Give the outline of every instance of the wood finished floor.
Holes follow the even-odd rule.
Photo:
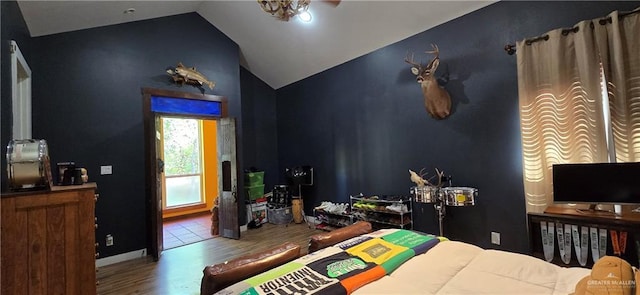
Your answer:
[[[241,239],[237,240],[222,238],[216,238],[164,251],[159,261],[155,262],[149,257],[140,258],[102,267],[98,269],[97,277],[99,282],[97,289],[99,295],[115,294],[119,295],[128,294],[186,295],[199,294],[203,268],[207,265],[220,263],[246,253],[257,252],[282,243],[288,241],[300,244],[302,248],[302,252],[306,254],[309,236],[323,231],[309,228],[307,224],[293,224],[283,225],[264,224],[260,229],[252,229],[242,232]]]

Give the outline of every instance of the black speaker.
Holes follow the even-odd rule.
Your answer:
[[[268,206],[272,208],[279,208],[288,207],[292,205],[291,192],[288,185],[275,185],[275,186],[272,192],[272,196],[267,199]]]
[[[287,181],[290,185],[313,185],[313,168],[310,166],[299,166],[291,168],[286,168],[285,173]]]

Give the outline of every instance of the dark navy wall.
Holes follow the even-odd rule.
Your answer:
[[[275,90],[244,68],[240,67],[240,77],[242,93],[243,130],[244,134],[243,140],[245,169],[253,167],[265,172],[265,191],[270,191],[278,180],[281,173],[278,169],[278,158],[276,108],[276,95]]]
[[[1,82],[0,89],[1,100],[0,111],[1,125],[0,130],[1,162],[0,175],[2,192],[6,190],[7,182],[6,171],[6,149],[12,133],[12,119],[11,76],[10,49],[9,45],[10,40],[15,40],[30,67],[32,67],[31,62],[32,51],[31,40],[28,29],[16,1],[0,1],[0,21],[1,25],[0,60],[1,60],[0,77]]]
[[[349,194],[408,194],[411,186],[407,169],[419,170],[425,166],[432,176],[436,167],[453,176],[453,186],[471,186],[479,189],[477,205],[472,207],[447,208],[444,231],[448,237],[473,243],[483,247],[490,247],[490,231],[502,233],[502,244],[499,248],[521,252],[528,252],[528,243],[522,174],[521,143],[519,127],[516,57],[507,55],[503,49],[505,44],[542,34],[551,29],[572,26],[579,21],[603,16],[614,10],[633,10],[639,2],[538,2],[504,1],[489,6],[288,86],[277,90],[279,168],[307,164],[315,167],[315,186],[306,188],[305,210],[308,215],[321,201],[348,202]],[[446,86],[453,99],[453,115],[441,121],[430,118],[424,109],[421,90],[404,59],[408,50],[416,52],[416,60],[427,61],[430,57],[421,53],[430,49],[430,42],[439,45],[441,62],[437,74],[449,73],[451,79]],[[414,211],[415,229],[438,233],[437,219],[432,205],[417,205]]]
[[[148,87],[198,93],[200,89],[187,85],[181,87],[174,84],[164,70],[181,62],[187,66],[196,66],[198,70],[217,84],[212,91],[205,87],[206,93],[224,96],[229,99],[229,115],[237,118],[241,158],[242,119],[240,95],[239,48],[235,43],[196,13],[181,15],[33,38],[34,52],[31,64],[34,73],[33,88],[33,137],[48,140],[52,163],[71,161],[88,169],[90,181],[97,182],[100,198],[95,208],[99,226],[95,235],[102,245],[107,234],[113,234],[115,243],[112,247],[100,247],[101,257],[128,252],[146,247],[147,223],[145,195],[145,168],[141,87]],[[100,175],[100,165],[113,165],[113,175]]]
[[[504,45],[560,27],[571,26],[580,20],[601,17],[613,10],[632,10],[639,2],[500,2],[276,91],[277,107],[274,111],[274,90],[239,66],[238,46],[196,13],[34,38],[30,38],[17,5],[12,1],[1,1],[2,45],[2,113],[2,156],[6,153],[11,127],[10,89],[8,85],[8,39],[16,39],[34,72],[33,101],[34,138],[47,138],[53,163],[72,160],[89,169],[90,180],[98,183],[101,198],[96,209],[100,227],[95,234],[100,242],[108,232],[116,238],[116,246],[99,249],[103,257],[145,248],[144,150],[140,87],[153,87],[198,93],[196,88],[174,86],[163,71],[180,61],[199,70],[217,83],[215,90],[206,93],[227,96],[231,115],[238,118],[240,169],[251,166],[264,167],[267,185],[283,181],[279,174],[286,166],[314,165],[316,186],[304,188],[306,212],[323,200],[346,202],[349,194],[407,194],[410,186],[407,170],[425,167],[431,172],[437,167],[452,175],[454,186],[476,186],[481,191],[475,207],[449,208],[445,223],[445,235],[489,247],[489,231],[502,232],[502,248],[523,252],[527,250],[524,207],[515,56],[507,56],[502,49]],[[451,79],[447,87],[454,100],[454,114],[443,122],[430,119],[423,107],[420,89],[403,58],[409,49],[419,53],[427,49],[431,42],[441,47],[441,64],[439,74],[449,71]],[[416,229],[437,232],[437,220],[430,204],[416,207]],[[113,165],[114,175],[99,176],[99,165]],[[277,128],[272,124],[277,111]],[[273,155],[279,154],[275,165]]]

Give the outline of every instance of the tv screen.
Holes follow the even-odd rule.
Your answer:
[[[561,164],[553,165],[552,169],[553,179],[553,191],[554,203],[579,203],[602,204],[635,204],[640,203],[640,163],[589,163],[585,164]]]

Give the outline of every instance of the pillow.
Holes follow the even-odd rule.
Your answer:
[[[372,231],[372,227],[370,223],[365,221],[359,221],[351,225],[334,230],[330,232],[315,235],[310,238],[308,249],[308,254],[316,251],[346,240],[360,235],[369,233]]]
[[[598,295],[603,294],[610,295],[633,295],[634,284],[634,275],[633,270],[630,264],[621,258],[612,256],[604,256],[597,261],[593,267],[590,275],[585,277],[577,283],[574,295]],[[637,280],[638,274],[635,275]],[[638,295],[637,289],[635,294]]]
[[[201,295],[211,295],[235,283],[253,276],[260,273],[298,258],[300,254],[301,247],[297,244],[287,242],[277,246],[257,253],[245,255],[236,258],[219,264],[207,266],[203,271],[204,275],[201,284]]]

